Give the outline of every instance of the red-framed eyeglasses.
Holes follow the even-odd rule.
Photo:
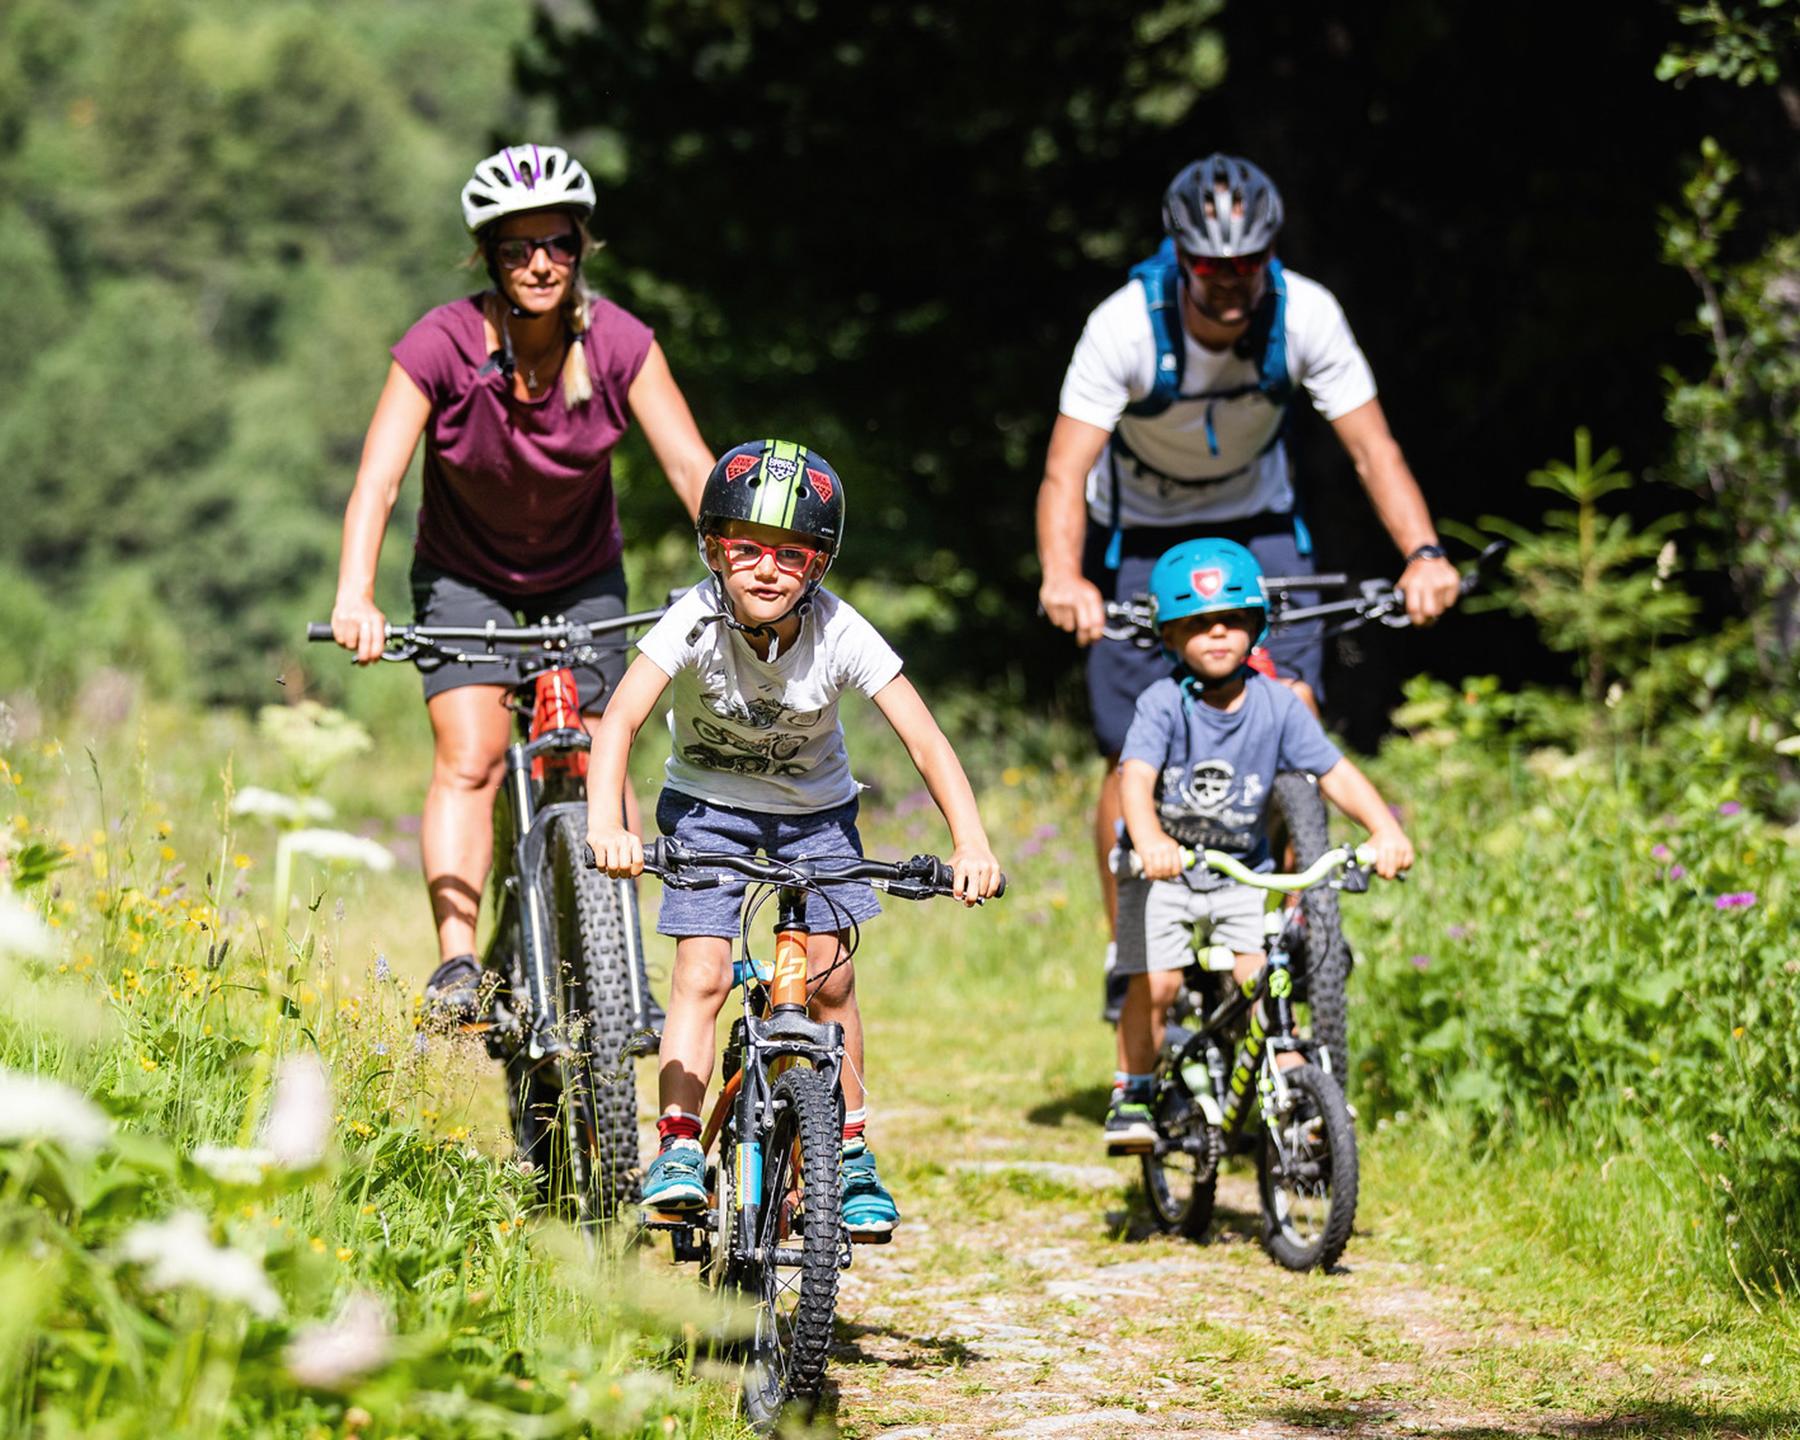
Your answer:
[[[1271,255],[1269,248],[1239,256],[1211,256],[1195,255],[1182,252],[1181,260],[1191,273],[1203,279],[1227,274],[1243,277],[1251,276],[1267,265]]]
[[[805,576],[822,552],[817,549],[795,544],[767,545],[745,537],[727,537],[713,536],[713,541],[718,547],[728,570],[735,572],[757,567],[765,556],[772,556],[776,569],[789,575]]]

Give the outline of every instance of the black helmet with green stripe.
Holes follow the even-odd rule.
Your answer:
[[[841,541],[844,516],[844,489],[836,471],[824,458],[799,443],[768,438],[737,445],[720,457],[705,483],[695,525],[702,537],[717,530],[724,521],[737,520],[786,531],[810,539],[832,559],[836,556]]]

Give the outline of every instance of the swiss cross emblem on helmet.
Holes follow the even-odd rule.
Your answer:
[[[1224,587],[1225,579],[1223,570],[1218,567],[1206,567],[1192,571],[1190,578],[1195,593],[1204,599],[1210,599],[1218,595]]]

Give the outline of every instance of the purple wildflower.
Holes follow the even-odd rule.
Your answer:
[[[1431,957],[1424,954],[1416,954],[1411,957],[1410,962],[1415,969],[1422,972],[1428,969],[1431,963]]]
[[[415,1054],[423,1056],[428,1050],[428,1040],[426,1034],[421,1030],[414,1033],[412,1045]]]
[[[1757,903],[1757,895],[1752,891],[1724,893],[1716,897],[1714,903],[1717,910],[1722,911],[1749,908]]]
[[[1677,864],[1670,867],[1667,873],[1667,878],[1672,881],[1679,880],[1685,877],[1687,873],[1686,867]]]
[[[1035,828],[1032,838],[1041,842],[1056,838],[1061,832],[1061,827],[1054,823],[1047,822],[1039,825]]]
[[[377,952],[374,964],[374,978],[379,982],[387,982],[391,977],[391,967],[385,954]]]
[[[1732,816],[1740,813],[1743,807],[1738,801],[1725,801],[1718,806],[1718,813],[1722,816]]]
[[[1473,932],[1474,926],[1459,924],[1451,924],[1446,931],[1448,938],[1454,941],[1461,941],[1467,939]]]
[[[1661,862],[1669,859],[1672,853],[1669,847],[1662,843],[1657,843],[1650,851],[1651,858]]]
[[[1020,843],[1014,853],[1021,859],[1032,858],[1042,851],[1044,842],[1034,837]]]

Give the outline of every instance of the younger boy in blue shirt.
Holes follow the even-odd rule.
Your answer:
[[[1236,955],[1234,974],[1242,983],[1263,966],[1264,892],[1197,866],[1183,872],[1180,850],[1211,848],[1234,854],[1254,869],[1272,868],[1262,824],[1271,785],[1280,770],[1314,772],[1324,796],[1370,832],[1378,873],[1390,878],[1413,863],[1413,847],[1373,784],[1332,744],[1307,706],[1287,687],[1248,668],[1249,651],[1267,634],[1267,599],[1259,564],[1245,547],[1221,538],[1178,543],[1158,560],[1149,579],[1157,622],[1176,671],[1140,694],[1120,759],[1122,812],[1129,841],[1143,861],[1143,879],[1119,879],[1116,969],[1129,978],[1118,1034],[1118,1070],[1104,1133],[1109,1154],[1142,1153],[1156,1141],[1151,1106],[1154,1062],[1162,1044],[1165,1012],[1179,993],[1182,971],[1192,957],[1191,930],[1197,924]]]

